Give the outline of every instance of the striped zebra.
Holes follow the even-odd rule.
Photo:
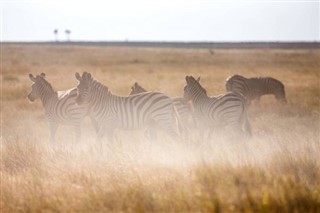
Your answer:
[[[259,101],[261,96],[264,95],[269,94],[273,94],[277,100],[278,100],[285,103],[287,102],[285,94],[285,88],[283,83],[276,79],[269,77],[246,78],[240,75],[234,75],[229,77],[226,81],[226,90],[234,92],[239,93],[245,96],[249,102],[249,104],[252,100],[257,99],[255,100]]]
[[[96,120],[99,126],[98,137],[97,136],[98,142],[106,132],[109,141],[112,142],[114,137],[114,129],[126,129],[128,130],[142,129],[155,123],[159,127],[165,131],[174,139],[178,139],[178,135],[176,125],[175,113],[171,99],[163,93],[155,92],[150,92],[124,97],[117,96],[111,93],[108,88],[92,78],[90,73],[84,72],[82,76],[78,73],[75,74],[76,79],[79,81],[78,90],[76,101],[79,105],[88,104],[91,116]]]
[[[196,127],[196,123],[193,111],[191,105],[182,98],[176,97],[178,98],[172,98],[172,101],[175,109],[177,113],[177,117],[179,121],[179,126],[181,130],[181,132],[188,133],[188,132]],[[129,95],[139,94],[140,93],[147,92],[147,90],[146,90],[136,82],[131,88],[131,91]]]
[[[55,135],[59,124],[70,125],[74,127],[76,135],[76,141],[79,141],[81,137],[81,124],[83,119],[87,113],[87,108],[84,106],[80,106],[76,105],[77,88],[73,88],[69,90],[65,91],[61,91],[55,92],[50,83],[45,79],[45,74],[41,73],[35,77],[31,74],[29,74],[29,78],[33,83],[31,87],[32,89],[29,95],[28,94],[28,99],[32,102],[39,98],[42,102],[43,106],[45,110],[45,116],[47,120],[49,125],[50,135],[50,142],[54,143],[55,139]]]
[[[247,103],[245,98],[240,94],[235,93],[231,92],[218,96],[208,97],[205,89],[199,84],[200,78],[196,79],[191,76],[186,76],[186,80],[187,84],[184,89],[184,98],[188,101],[192,101],[195,112],[196,117],[198,122],[199,122],[204,126],[210,128],[230,127],[234,129],[236,133],[240,132],[250,136],[251,134],[251,127],[249,122],[247,118]]]

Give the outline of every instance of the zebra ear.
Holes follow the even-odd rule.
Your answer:
[[[186,76],[186,81],[187,83],[191,83],[191,81],[193,77],[191,76]]]
[[[134,84],[134,87],[137,87],[138,85],[138,83],[136,81]]]
[[[41,73],[40,76],[43,78],[45,78],[45,73]]]
[[[81,80],[81,77],[79,73],[77,71],[75,74],[76,79],[79,81]]]
[[[189,80],[189,76],[186,76],[185,79],[187,83]]]
[[[200,77],[198,77],[196,81],[199,82],[200,82]]]
[[[30,80],[34,82],[36,81],[36,79],[30,72],[29,76]]]
[[[91,79],[91,74],[89,72],[87,75],[87,78]]]

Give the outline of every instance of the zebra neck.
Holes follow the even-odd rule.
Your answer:
[[[266,82],[264,86],[265,86],[264,90],[266,93],[267,94],[277,95],[279,92],[279,85],[274,82],[270,82],[267,84]]]
[[[207,95],[201,92],[199,92],[193,96],[192,101],[196,106],[200,101],[200,103],[204,101],[201,101],[207,98],[208,98]]]
[[[40,97],[41,100],[43,105],[46,110],[50,109],[53,105],[54,107],[54,103],[58,102],[58,97],[56,92],[52,90],[47,89],[43,89],[45,90],[42,90]]]
[[[206,94],[202,93],[197,93],[199,94],[195,95],[192,101],[194,110],[197,112],[202,111],[202,110],[206,105],[206,101],[208,100],[208,96]]]
[[[263,77],[259,77],[261,78],[253,78],[256,80],[260,81],[260,86],[259,90],[260,88],[259,92],[262,94],[260,95],[269,94],[273,94],[273,91],[270,91],[270,88],[268,88],[268,79]]]
[[[91,111],[93,114],[97,114],[97,117],[100,113],[100,110],[103,109],[109,108],[111,106],[113,99],[113,95],[108,90],[105,86],[100,83],[96,81],[94,81],[93,84],[93,88],[92,93],[90,96],[89,104],[91,109]]]

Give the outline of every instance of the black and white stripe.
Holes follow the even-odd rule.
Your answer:
[[[228,126],[233,128],[237,132],[243,132],[248,135],[251,135],[251,128],[249,122],[247,118],[247,104],[246,100],[242,95],[235,93],[231,92],[221,95],[212,97],[208,97],[205,89],[200,85],[199,81],[200,79],[195,80],[195,78],[191,76],[186,76],[186,80],[187,84],[184,89],[184,98],[188,101],[192,101],[195,112],[196,120],[204,126],[211,128],[217,128],[224,127]]]
[[[45,116],[49,124],[50,134],[50,141],[53,142],[55,141],[55,134],[59,125],[59,124],[70,125],[74,126],[76,134],[76,141],[79,141],[81,136],[81,124],[83,119],[87,113],[87,106],[80,106],[76,105],[77,88],[73,88],[69,90],[65,91],[54,91],[51,85],[45,78],[45,73],[40,73],[42,74],[35,77],[31,74],[29,74],[29,79],[33,82],[32,86],[32,90],[28,96],[28,99],[33,102],[35,99],[40,98],[44,107],[45,111]]]
[[[172,138],[177,139],[178,135],[176,128],[176,120],[173,105],[171,99],[163,93],[155,92],[150,92],[124,97],[120,97],[112,94],[108,89],[108,88],[92,78],[90,73],[84,72],[82,76],[77,72],[75,76],[79,80],[77,102],[80,105],[85,104],[89,105],[90,114],[97,122],[99,127],[98,136],[98,141],[106,132],[109,140],[113,141],[114,129],[126,129],[131,130],[144,128],[153,123],[156,123],[158,127],[166,131]]]
[[[271,94],[275,95],[275,98],[280,101],[285,102],[286,102],[285,89],[283,83],[276,79],[269,77],[246,78],[240,75],[234,75],[229,77],[226,81],[226,90],[234,92],[239,93],[245,96],[249,102],[250,102],[255,99],[259,100],[262,95]]]
[[[178,98],[172,98],[172,101],[175,109],[177,113],[177,117],[179,121],[179,125],[181,130],[184,134],[188,133],[190,130],[195,128],[196,126],[196,122],[194,116],[193,110],[191,105],[182,98],[176,97]],[[131,88],[131,91],[129,95],[140,94],[138,93],[148,92],[143,87],[136,82]]]

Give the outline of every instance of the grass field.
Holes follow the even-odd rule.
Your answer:
[[[187,48],[111,47],[59,45],[37,45],[1,44],[1,184],[1,212],[265,212],[320,212],[320,69],[320,49],[223,49]],[[224,84],[227,77],[236,73],[250,77],[257,76],[271,76],[285,83],[288,105],[279,105],[273,97],[263,97],[260,105],[252,104],[248,113],[254,136],[247,141],[227,140],[225,135],[216,135],[211,141],[203,141],[195,137],[185,142],[177,143],[165,138],[161,141],[150,143],[144,139],[142,132],[117,132],[115,144],[111,145],[105,140],[102,152],[95,141],[95,134],[89,120],[85,120],[82,141],[75,145],[71,127],[61,125],[56,136],[57,143],[53,145],[48,142],[49,134],[43,108],[39,100],[31,104],[26,98],[31,89],[31,82],[28,77],[28,73],[39,74],[45,71],[48,80],[56,90],[64,90],[78,85],[73,73],[85,71],[91,72],[94,77],[107,86],[114,94],[127,96],[133,83],[137,81],[147,89],[153,91],[161,91],[173,97],[182,95],[186,75],[201,76],[202,85],[207,89],[208,95],[216,95],[225,92]]]

